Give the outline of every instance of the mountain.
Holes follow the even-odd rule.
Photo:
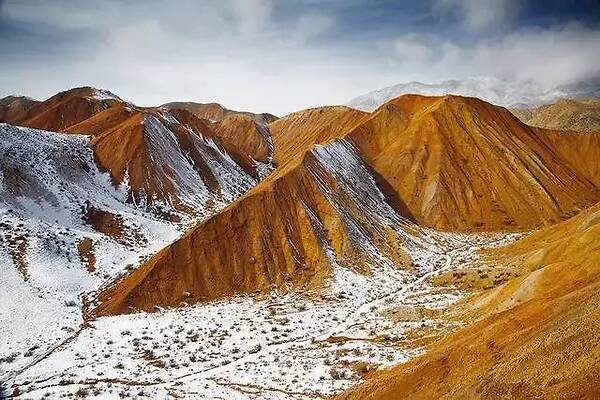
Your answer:
[[[272,149],[268,127],[245,117],[241,121],[233,114],[216,123],[197,117],[186,110],[136,106],[107,91],[87,87],[67,90],[40,102],[20,97],[9,97],[0,101],[0,118],[11,123],[0,123],[0,239],[3,244],[0,254],[1,313],[11,318],[0,327],[3,340],[1,362],[11,354],[33,348],[28,357],[40,357],[74,332],[86,321],[88,296],[180,236],[188,226],[217,212],[253,186],[271,170]],[[13,365],[17,369],[28,362],[26,357]]]
[[[462,318],[474,321],[431,346],[425,355],[393,369],[376,374],[364,385],[340,396],[339,399],[438,398],[492,398],[503,397],[536,398],[596,398],[600,393],[597,387],[589,384],[598,380],[599,324],[598,314],[600,278],[600,203],[565,222],[537,232],[505,247],[488,251],[488,262],[498,263],[499,259],[522,270],[521,276],[491,291],[481,293],[461,306]]]
[[[227,149],[237,148],[238,159],[236,161],[250,169],[256,161],[268,164],[272,161],[274,149],[268,125],[279,118],[269,113],[256,114],[248,112],[230,110],[220,104],[216,103],[172,102],[160,106],[169,110],[185,110],[199,118],[208,121],[209,126]],[[266,174],[268,170],[264,169],[260,173]]]
[[[92,141],[95,157],[101,169],[109,172],[115,185],[127,184],[130,188],[128,201],[149,207],[185,209],[193,206],[212,207],[213,203],[226,203],[254,185],[269,168],[269,155],[264,151],[256,161],[244,141],[250,135],[256,136],[256,126],[228,120],[218,124],[199,118],[184,109],[143,108],[124,101],[108,91],[85,87],[68,90],[29,107],[24,115],[8,116],[3,121],[11,124],[59,132],[85,134],[93,137]],[[268,133],[261,132],[254,141],[264,141]]]
[[[170,102],[162,105],[161,107],[169,109],[183,109],[188,111],[200,118],[209,120],[213,122],[219,122],[228,116],[232,116],[232,115],[249,117],[259,123],[270,123],[278,119],[274,114],[264,113],[257,114],[248,112],[231,110],[218,103],[207,103],[185,102]]]
[[[201,301],[242,293],[290,288],[312,289],[324,286],[336,265],[345,265],[365,273],[378,261],[407,266],[418,262],[408,255],[410,247],[418,242],[415,224],[458,231],[524,229],[559,221],[600,200],[599,188],[585,176],[583,169],[596,162],[585,154],[577,155],[583,162],[579,171],[554,151],[549,131],[535,130],[524,125],[505,109],[475,99],[452,96],[426,97],[412,95],[392,100],[370,115],[344,107],[313,109],[291,114],[271,124],[277,169],[245,195],[218,214],[199,225],[101,294],[98,315],[114,314]],[[566,133],[560,137],[565,148],[580,148],[580,136]],[[226,247],[210,245],[221,240],[230,244]]]
[[[96,162],[90,138],[80,135],[64,134],[0,124],[0,266],[0,312],[4,317],[1,329],[3,357],[35,347],[30,356],[42,354],[72,333],[83,320],[86,303],[86,295],[175,239],[191,220],[186,214],[171,210],[158,213],[127,201],[130,187],[126,184],[114,185],[108,173],[100,169]],[[26,364],[28,359],[22,359],[15,366]]]
[[[588,138],[575,134],[557,134],[550,131],[533,129],[523,124],[504,108],[496,107],[477,99],[456,96],[430,97],[407,95],[390,101],[371,114],[369,120],[348,134],[365,160],[390,186],[399,198],[403,199],[419,224],[445,230],[488,230],[532,228],[540,224],[556,222],[592,204],[598,197],[598,186],[591,181],[591,171],[597,167],[595,160],[596,148],[584,148]]]
[[[447,95],[449,94],[476,97],[491,103],[507,107],[530,107],[553,102],[561,98],[575,98],[600,97],[600,80],[591,80],[570,85],[564,85],[547,90],[532,82],[516,82],[487,77],[475,77],[462,80],[450,80],[434,84],[430,84],[418,82],[403,83],[376,90],[357,97],[348,102],[349,106],[366,111],[372,111],[391,99],[406,94],[417,94],[429,96]]]
[[[310,289],[321,286],[331,274],[331,267],[334,262],[352,262],[355,268],[361,268],[360,257],[366,265],[376,249],[369,245],[371,236],[381,234],[373,229],[379,218],[393,219],[395,214],[378,190],[366,167],[347,142],[330,142],[361,121],[365,115],[352,109],[331,107],[296,113],[276,121],[271,127],[275,143],[290,149],[285,158],[275,155],[278,169],[237,202],[185,235],[182,239],[169,246],[101,296],[100,315],[127,312],[133,309],[153,310],[155,306],[175,305],[237,294],[271,290],[273,286]],[[387,213],[373,214],[375,205],[384,206]],[[213,246],[209,244],[226,241],[229,246]],[[315,147],[313,140],[320,140],[327,145]],[[364,186],[357,192],[354,184]]]
[[[532,126],[550,129],[563,130],[569,130],[587,132],[600,131],[600,100],[596,99],[563,99],[553,103],[534,108],[517,108],[511,110],[520,120]]]
[[[94,115],[99,112],[108,109],[112,104],[124,102],[119,98],[110,92],[89,87],[82,87],[59,93],[42,102],[32,102],[23,114],[9,115],[2,115],[2,121],[10,124],[52,131],[61,131]]]
[[[8,96],[0,99],[0,120],[18,120],[24,118],[30,108],[39,103],[38,101],[24,96]]]
[[[598,338],[598,252],[600,200],[600,136],[592,132],[565,131],[527,126],[506,109],[473,97],[404,95],[390,100],[370,113],[341,105],[299,111],[280,118],[228,110],[218,104],[139,107],[107,91],[77,87],[41,102],[15,96],[0,100],[0,131],[0,316],[0,385],[10,397],[273,398],[515,397],[596,397]]]

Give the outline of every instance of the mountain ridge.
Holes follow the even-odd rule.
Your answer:
[[[562,99],[557,102],[533,108],[514,108],[510,110],[516,115],[525,123],[532,126],[543,128],[561,130],[568,130],[584,132],[600,132],[600,100],[591,98],[587,99]]]
[[[35,102],[23,113],[12,115],[0,113],[0,120],[16,125],[68,133],[91,135],[97,161],[102,168],[110,173],[115,186],[126,182],[131,185],[129,201],[150,207],[157,202],[164,202],[167,206],[184,210],[194,203],[205,205],[219,198],[233,198],[246,190],[269,171],[270,157],[267,144],[262,143],[269,134],[259,131],[259,126],[254,122],[224,119],[216,123],[198,117],[183,109],[175,108],[171,110],[160,107],[139,107],[123,100],[109,91],[87,87],[80,87],[61,92],[42,102]],[[231,140],[230,137],[250,138],[245,142],[241,140]],[[255,148],[265,148],[259,155]],[[227,182],[220,180],[219,173]],[[262,124],[260,130],[268,129]],[[243,113],[245,119],[252,118]],[[159,153],[151,154],[155,149]]]
[[[408,83],[402,83],[382,88],[354,98],[347,103],[349,106],[366,111],[372,111],[389,100],[404,94],[439,95],[445,95],[449,94],[476,97],[494,104],[507,107],[513,107],[518,105],[530,107],[553,102],[561,98],[575,98],[600,97],[600,81],[595,79],[568,85],[562,85],[554,88],[546,89],[532,82],[519,82],[487,77],[475,77],[462,80],[450,80],[437,83],[424,83],[415,81]]]
[[[377,372],[364,384],[334,398],[338,399],[384,399],[400,397],[423,399],[444,397],[455,398],[483,398],[505,396],[562,398],[566,397],[595,398],[599,394],[598,388],[588,384],[597,380],[598,346],[597,338],[600,273],[597,267],[600,256],[599,238],[600,234],[600,203],[557,225],[540,230],[510,245],[486,252],[486,263],[501,263],[519,268],[524,274],[497,288],[477,294],[455,307],[458,318],[468,321],[465,327],[435,342],[423,356],[386,371]]]
[[[393,227],[399,226],[397,222],[387,221],[383,213],[373,220],[368,214],[380,208],[408,223],[412,219],[422,226],[456,229],[489,229],[528,228],[561,220],[600,198],[600,190],[579,172],[562,165],[563,160],[552,150],[548,140],[516,119],[510,112],[477,99],[452,96],[426,97],[413,95],[396,98],[369,115],[343,107],[312,109],[280,119],[271,125],[275,145],[282,143],[289,159],[263,181],[221,212],[189,231],[183,239],[170,246],[123,280],[116,282],[100,296],[99,315],[110,315],[138,310],[152,311],[156,307],[173,306],[236,294],[270,290],[272,286],[281,287],[287,282],[300,282],[302,286],[314,288],[311,276],[326,276],[333,264],[350,256],[356,265],[362,265],[360,248],[369,248],[371,259],[387,253],[401,264],[410,265],[411,261],[404,256]],[[405,163],[400,155],[411,154],[410,148],[440,148],[440,137],[452,142],[478,137],[474,132],[496,142],[486,150],[490,155],[479,159],[479,172],[486,171],[492,179],[483,176],[478,184],[466,181],[453,187],[443,182],[444,192],[430,194],[411,183],[407,189],[429,196],[425,205],[438,196],[452,197],[470,183],[474,193],[497,197],[507,205],[497,210],[503,221],[490,212],[488,201],[473,196],[474,203],[468,199],[458,215],[465,219],[472,212],[472,220],[444,219],[460,202],[441,203],[438,211],[428,215],[401,186],[410,174],[405,172],[395,175]],[[506,170],[524,177],[510,182],[515,188],[506,189],[506,185],[492,185],[499,190],[514,190],[505,192],[490,192],[489,182],[499,178],[495,169],[497,162],[504,163]],[[505,130],[519,138],[512,150],[523,152],[510,157],[496,150],[506,139]],[[215,246],[208,246],[218,237],[226,237],[234,250],[223,253]],[[266,261],[264,254],[274,249],[284,252]],[[432,179],[438,179],[439,161],[434,161]],[[577,136],[567,136],[563,141],[573,141],[568,147],[577,146]],[[423,134],[423,120],[430,128],[431,138]],[[228,277],[228,283],[219,283],[219,273]],[[531,192],[531,181],[540,186],[537,192]],[[316,130],[310,130],[311,121],[318,121]],[[295,134],[296,129],[307,134],[307,138]],[[414,145],[414,140],[426,140],[425,144]],[[479,226],[479,216],[489,219]],[[368,271],[368,262],[358,270]],[[406,171],[419,170],[408,164]],[[382,190],[382,181],[390,185]],[[305,146],[315,140],[323,142]],[[281,161],[275,150],[275,161]]]

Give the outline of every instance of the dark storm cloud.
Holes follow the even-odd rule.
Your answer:
[[[108,88],[133,101],[143,104],[155,104],[176,99],[222,102],[231,107],[280,113],[314,105],[343,102],[354,96],[381,86],[412,80],[431,81],[477,75],[532,81],[548,86],[569,83],[599,75],[600,61],[599,1],[433,0],[409,2],[388,0],[223,0],[219,1],[167,0],[132,1],[128,0],[82,1],[0,0],[0,94],[23,93],[41,98],[71,86],[92,85]]]

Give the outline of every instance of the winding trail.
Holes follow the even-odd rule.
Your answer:
[[[423,275],[414,281],[402,287],[398,290],[363,304],[346,318],[346,320],[334,327],[326,333],[315,338],[316,341],[323,341],[335,336],[337,336],[341,333],[348,330],[353,324],[356,321],[369,312],[372,307],[376,306],[385,301],[393,298],[399,300],[404,300],[412,293],[411,290],[425,281],[430,277],[449,268],[452,264],[452,259],[448,254],[441,256],[446,259],[444,266],[441,268],[433,270]]]
[[[270,353],[285,352],[295,347],[300,348],[308,344],[314,344],[318,346],[325,345],[328,339],[340,335],[349,330],[352,326],[359,325],[370,311],[372,307],[376,307],[392,300],[395,304],[419,292],[414,290],[433,276],[451,268],[458,253],[469,252],[478,247],[462,241],[453,248],[449,249],[445,254],[441,254],[441,249],[437,248],[435,252],[440,257],[436,260],[444,259],[443,266],[432,270],[420,276],[410,283],[401,286],[397,289],[360,305],[348,314],[344,320],[320,333],[316,332],[307,336],[263,345],[262,349],[254,353],[248,353],[236,359],[231,359],[222,364],[164,379],[157,379],[144,381],[132,380],[98,379],[90,379],[72,382],[71,384],[93,384],[107,382],[132,386],[164,386],[166,390],[170,387],[176,390],[176,384],[189,378],[194,380],[201,379],[206,379],[222,385],[237,385],[236,383],[223,381],[216,382],[216,377],[225,376],[233,369],[238,366],[258,361]],[[78,332],[66,341],[53,348],[50,353],[57,351],[76,337],[84,327],[83,325]],[[50,384],[27,391],[21,392],[21,395],[44,388],[55,386],[57,384]],[[277,388],[261,388],[257,387],[255,389],[279,391]],[[46,354],[42,359],[36,360],[36,364],[50,354]],[[358,340],[366,340],[366,338],[351,338]],[[293,393],[299,396],[303,393]]]
[[[204,370],[185,374],[175,378],[172,380],[178,380],[193,376],[196,378],[203,377],[207,378],[216,374],[224,373],[230,368],[244,363],[250,361],[256,361],[261,356],[277,350],[284,350],[303,343],[323,342],[343,332],[365,313],[369,311],[371,307],[392,298],[400,300],[406,299],[409,295],[413,294],[412,289],[418,286],[432,276],[446,270],[451,267],[453,259],[451,255],[463,249],[466,245],[460,248],[452,250],[442,256],[445,260],[444,266],[433,270],[423,275],[414,281],[384,296],[376,298],[369,302],[364,303],[354,311],[343,321],[322,334],[301,339],[295,339],[268,345],[265,346],[258,352],[244,356],[225,364]]]

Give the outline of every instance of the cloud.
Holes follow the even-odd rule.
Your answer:
[[[293,35],[294,40],[299,43],[304,43],[317,37],[326,32],[334,26],[335,22],[334,18],[328,15],[313,13],[306,13],[308,14],[301,15],[297,23],[296,29]]]
[[[575,81],[594,77],[600,75],[600,31],[590,29],[577,24],[569,24],[563,27],[557,27],[545,30],[535,29],[512,33],[497,41],[484,40],[473,48],[466,51],[470,54],[476,67],[494,74],[515,78],[521,80],[532,80],[546,86],[571,83]]]
[[[491,31],[508,26],[513,22],[517,14],[519,7],[519,2],[516,0],[438,0],[434,5],[434,10],[442,14],[453,13],[458,13],[461,19],[461,23],[464,29],[470,32],[476,32]]]
[[[273,10],[273,3],[269,0],[233,0],[233,10],[238,22],[239,31],[243,34],[255,34],[263,31],[268,24]]]
[[[572,22],[545,28],[521,28],[508,33],[468,40],[464,40],[432,34],[410,34],[402,35],[382,45],[378,52],[392,56],[385,59],[388,66],[396,72],[398,79],[390,84],[405,82],[414,80],[433,83],[449,79],[461,79],[476,76],[488,76],[521,82],[533,82],[547,89],[557,86],[600,77],[600,30],[587,27],[579,23]]]
[[[407,34],[396,39],[394,43],[394,51],[398,58],[404,63],[424,64],[430,62],[435,53],[435,47],[426,35]]]
[[[411,4],[411,9],[385,1],[298,0],[285,2],[261,0],[225,0],[210,2],[187,0],[149,0],[142,2],[107,0],[102,2],[80,1],[76,7],[68,0],[42,1],[3,1],[3,18],[0,22],[0,96],[16,93],[42,98],[72,86],[91,85],[106,88],[140,105],[155,105],[174,100],[218,101],[232,108],[271,112],[281,115],[306,107],[343,103],[356,96],[380,87],[413,80],[429,82],[480,75],[519,80],[532,80],[547,86],[573,82],[600,74],[600,30],[567,20],[548,27],[516,26],[508,32],[497,28],[494,33],[465,34],[463,29],[485,29],[486,14],[471,3],[458,6],[458,0],[443,0],[459,11],[460,25],[427,18],[431,4]],[[510,16],[501,24],[517,23]]]

